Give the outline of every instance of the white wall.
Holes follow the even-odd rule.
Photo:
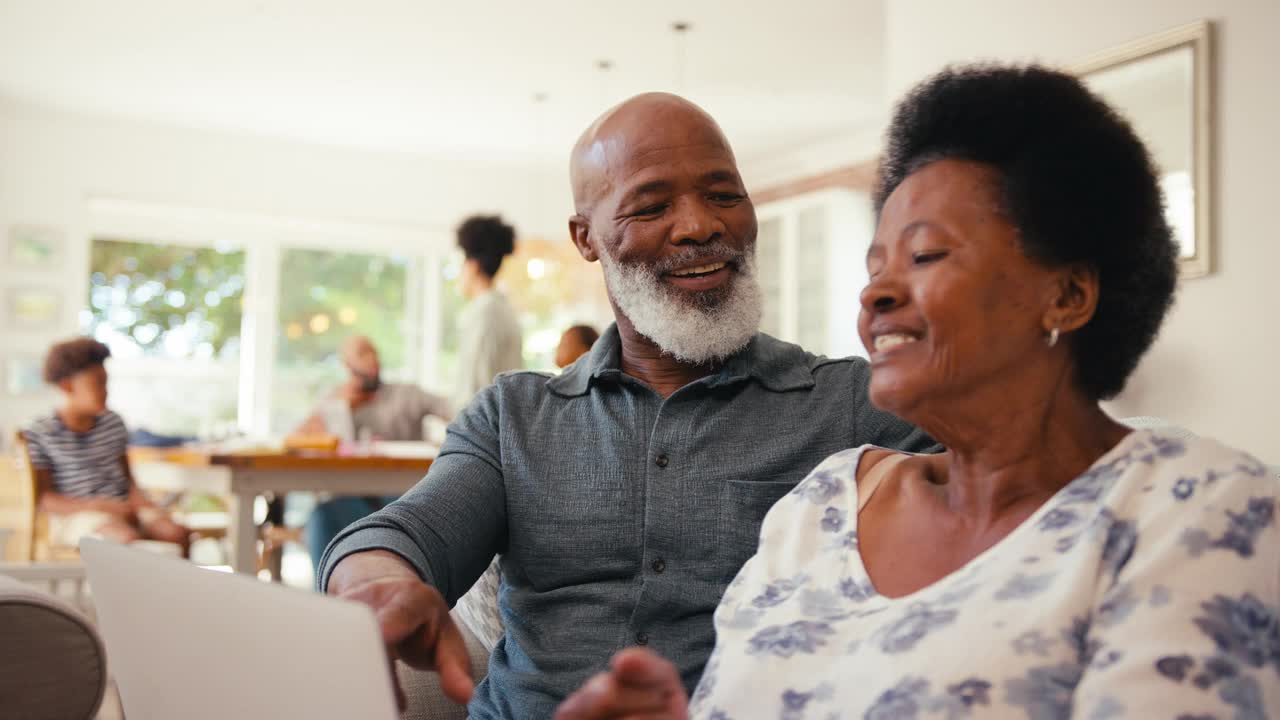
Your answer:
[[[500,211],[526,236],[564,236],[564,220],[571,211],[568,186],[548,184],[548,172],[485,163],[461,164],[458,160],[310,145],[261,137],[151,126],[121,119],[83,116],[0,98],[0,305],[9,287],[56,287],[65,297],[57,324],[36,330],[16,330],[6,323],[6,308],[0,307],[0,365],[16,351],[39,357],[51,342],[77,333],[77,313],[87,293],[89,238],[100,227],[100,213],[90,212],[91,200],[104,198],[149,207],[199,210],[190,216],[226,219],[248,218],[256,226],[270,226],[270,218],[318,222],[330,226],[385,227],[407,243],[451,243],[452,229],[463,216],[473,211]],[[14,267],[5,253],[9,228],[15,224],[49,225],[66,231],[66,252],[58,266],[44,272]],[[49,391],[16,397],[7,395],[0,379],[0,432],[51,406],[55,399]],[[216,227],[191,227],[192,234],[217,234]]]
[[[1280,325],[1272,315],[1280,304],[1280,245],[1275,234],[1276,168],[1280,166],[1280,95],[1275,74],[1280,65],[1280,3],[1273,0],[1148,0],[1140,3],[1109,0],[968,0],[960,3],[937,0],[895,0],[886,4],[887,88],[895,98],[924,76],[949,62],[973,59],[1037,59],[1062,65],[1131,40],[1206,17],[1216,22],[1216,215],[1217,271],[1211,277],[1186,282],[1159,340],[1112,411],[1122,415],[1148,414],[1162,416],[1251,451],[1272,463],[1280,462],[1280,371]]]

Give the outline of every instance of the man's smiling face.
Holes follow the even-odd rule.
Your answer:
[[[575,197],[580,208],[574,237],[586,259],[602,261],[614,307],[632,321],[638,331],[678,358],[699,363],[723,357],[746,344],[758,327],[760,308],[759,290],[753,273],[757,220],[729,145],[714,122],[695,106],[671,96],[643,96],[619,107],[589,131],[575,152]],[[692,310],[699,318],[680,317]]]

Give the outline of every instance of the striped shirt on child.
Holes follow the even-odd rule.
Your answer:
[[[58,493],[74,497],[108,496],[120,499],[128,498],[130,485],[122,461],[128,442],[128,431],[120,416],[108,410],[96,418],[94,426],[88,432],[78,433],[66,427],[56,412],[32,423],[24,433],[29,450],[31,466],[35,469],[52,470],[53,490]]]

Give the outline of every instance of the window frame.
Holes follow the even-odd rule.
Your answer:
[[[271,428],[271,389],[275,374],[276,342],[279,332],[278,307],[282,256],[286,248],[399,256],[407,259],[405,317],[406,365],[414,381],[425,386],[435,376],[443,322],[434,299],[442,292],[440,270],[452,248],[450,231],[412,225],[309,219],[272,215],[169,206],[107,198],[89,199],[86,246],[99,238],[192,247],[230,246],[245,252],[244,306],[241,320],[237,425],[240,431],[253,437],[288,432],[286,428]],[[74,288],[82,304],[88,293],[90,272],[87,263]]]
[[[844,188],[830,188],[794,195],[762,204],[756,207],[758,223],[776,221],[780,223],[779,241],[781,258],[779,295],[780,339],[794,343],[800,342],[800,294],[806,290],[805,278],[800,276],[800,254],[799,217],[805,211],[821,207],[826,212],[824,233],[827,273],[824,304],[826,325],[825,340],[818,346],[805,346],[808,351],[833,357],[857,356],[866,357],[866,352],[857,336],[856,322],[860,292],[866,283],[865,254],[874,233],[874,216],[868,192]]]

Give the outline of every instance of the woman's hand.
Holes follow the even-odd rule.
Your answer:
[[[687,700],[682,683],[674,665],[648,650],[633,648],[618,653],[612,660],[610,670],[597,675],[559,706],[554,720],[604,720],[608,719],[659,720],[686,720],[688,716]]]

